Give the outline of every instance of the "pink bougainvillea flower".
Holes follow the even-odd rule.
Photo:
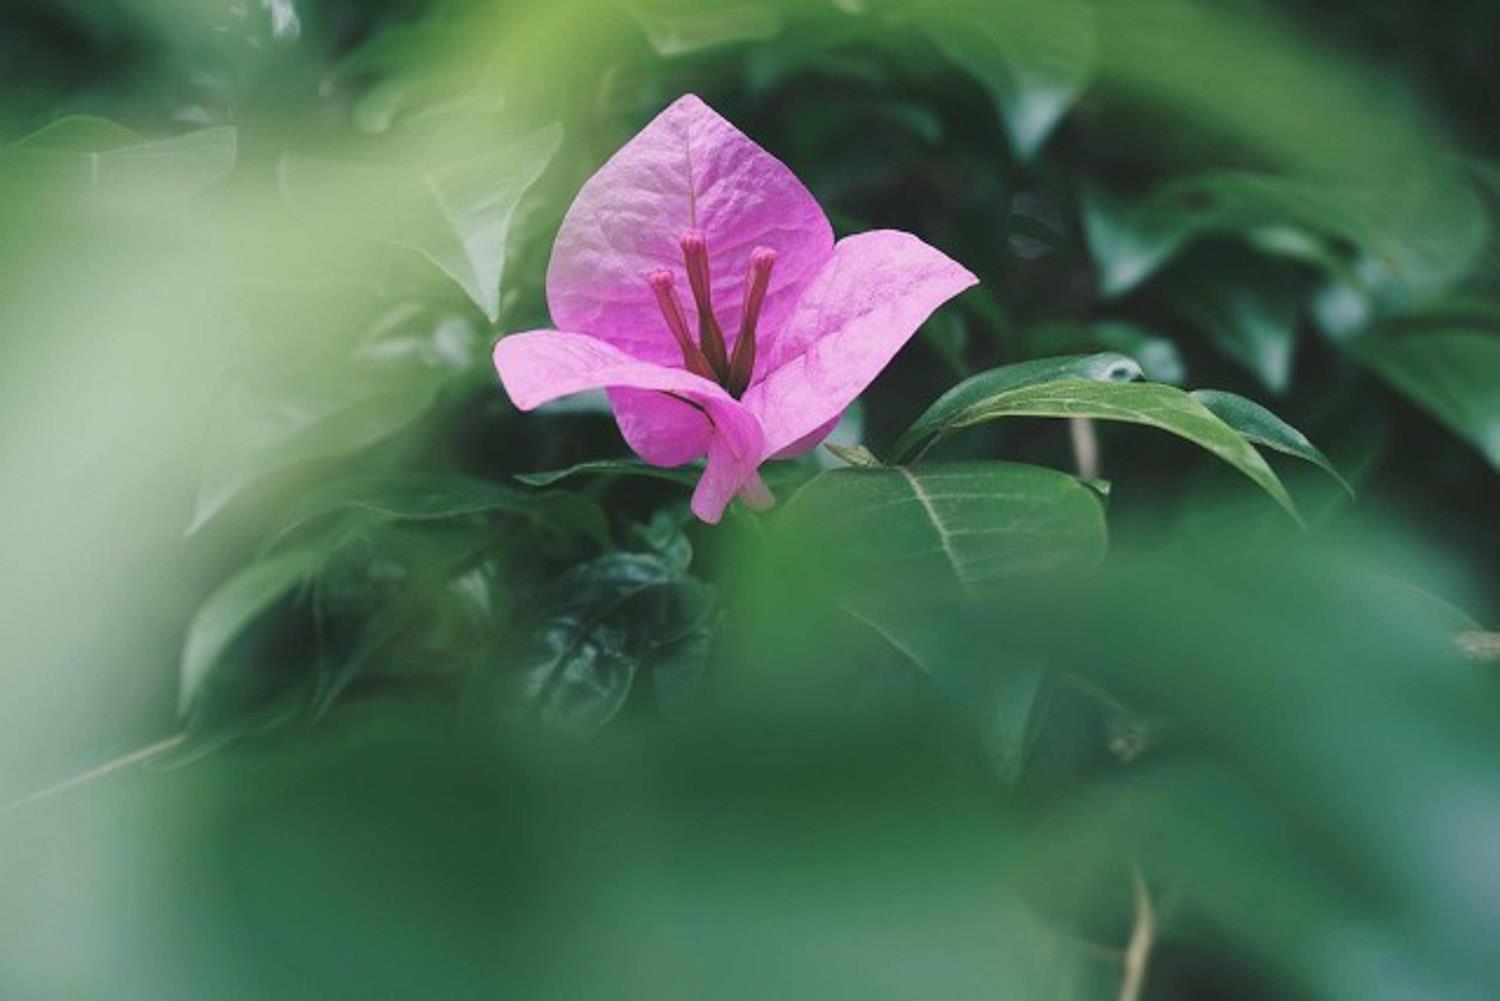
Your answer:
[[[772,503],[757,468],[768,459],[791,457],[818,446],[846,409],[938,306],[977,281],[966,269],[909,233],[882,229],[835,240],[819,204],[791,171],[696,97],[676,100],[586,182],[560,226],[546,281],[554,328],[501,338],[493,355],[501,380],[515,405],[526,411],[563,395],[601,388],[608,390],[620,429],[630,447],[651,465],[677,466],[707,455],[706,467],[692,497],[692,510],[704,521],[716,523],[734,495],[755,507]]]

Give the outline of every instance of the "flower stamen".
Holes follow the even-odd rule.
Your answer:
[[[689,332],[686,317],[676,290],[672,274],[666,270],[656,270],[647,275],[647,281],[656,297],[661,312],[671,333],[678,344],[687,370],[710,380],[716,380],[716,375],[702,351],[692,338]]]
[[[699,339],[702,351],[721,384],[727,379],[729,366],[723,334],[713,311],[711,296],[711,285],[706,238],[700,230],[688,230],[681,235],[680,243],[698,315],[699,325]]]
[[[758,247],[751,253],[745,285],[746,290],[740,327],[735,343],[726,386],[728,393],[737,398],[746,390],[752,377],[756,359],[756,329],[772,271],[777,259],[776,251],[764,247]]]

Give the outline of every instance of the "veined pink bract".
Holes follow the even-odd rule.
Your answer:
[[[526,411],[560,396],[596,388],[607,388],[621,432],[632,449],[650,464],[674,467],[707,455],[707,464],[691,500],[695,515],[713,524],[736,494],[755,507],[772,501],[757,472],[763,461],[800,454],[820,444],[847,408],[937,307],[978,280],[966,269],[909,233],[878,229],[834,241],[830,224],[814,198],[790,170],[692,94],[676,100],[616,154],[581,188],[558,233],[547,277],[548,304],[556,327],[503,337],[493,352],[500,378],[515,405]]]

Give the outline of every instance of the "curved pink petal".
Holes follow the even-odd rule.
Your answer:
[[[843,415],[841,411],[815,430],[791,443],[780,448],[768,457],[772,459],[779,460],[794,458],[813,450],[825,440],[837,426]]]
[[[714,428],[702,409],[663,393],[637,389],[617,388],[608,391],[617,424],[628,445],[649,464],[667,467],[675,467],[704,456]]]
[[[694,331],[697,319],[678,242],[682,232],[695,227],[706,237],[715,312],[731,345],[737,331],[749,256],[756,247],[767,246],[779,254],[760,320],[760,330],[772,333],[784,323],[805,286],[827,261],[833,248],[832,230],[818,203],[792,172],[692,94],[676,100],[621,149],[585,184],[564,219],[555,244],[547,276],[547,293],[553,321],[564,329],[586,333],[609,342],[641,360],[680,364],[681,354],[666,327],[645,276],[656,268],[672,271]]]
[[[632,389],[668,393],[685,406],[699,408],[713,428],[707,445],[708,463],[692,497],[692,509],[704,522],[717,523],[730,499],[754,475],[763,451],[763,432],[753,415],[715,383],[686,371],[641,361],[589,336],[552,330],[539,330],[503,337],[495,346],[493,359],[503,385],[517,407],[527,411],[558,397],[593,389]]]
[[[947,256],[908,233],[880,229],[840,240],[829,263],[811,282],[773,348],[768,374],[744,394],[743,402],[764,428],[766,455],[775,454],[809,436],[844,410],[872,381],[938,306],[978,281],[975,276]]]

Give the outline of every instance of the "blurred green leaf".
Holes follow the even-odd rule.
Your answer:
[[[327,385],[318,396],[299,399],[267,397],[243,384],[235,384],[219,404],[216,420],[216,443],[201,474],[195,513],[186,533],[197,532],[248,487],[271,474],[301,463],[349,454],[379,442],[413,423],[430,408],[437,387],[431,378],[405,379],[395,383]]]
[[[1248,369],[1271,392],[1281,394],[1290,387],[1302,290],[1284,277],[1277,281],[1270,274],[1257,281],[1229,275],[1212,276],[1196,274],[1175,284],[1171,298],[1178,309],[1208,336],[1224,353]]]
[[[1353,355],[1475,447],[1493,467],[1500,468],[1500,335],[1472,328],[1381,333],[1359,338],[1352,343]]]
[[[496,513],[511,514],[527,519],[537,528],[563,538],[579,533],[608,546],[608,529],[602,512],[592,500],[574,493],[521,491],[491,481],[453,474],[408,473],[397,476],[338,478],[292,507],[271,535],[266,548],[270,548],[312,523],[336,514],[360,512],[381,520],[422,522]]]
[[[280,164],[280,182],[284,196],[294,206],[312,212],[333,212],[344,224],[366,234],[371,239],[415,250],[455,281],[490,321],[498,320],[507,238],[512,217],[523,195],[542,174],[561,142],[561,128],[550,126],[508,143],[497,139],[480,147],[476,141],[487,133],[475,121],[473,139],[426,166],[325,160],[303,155],[287,155]]]
[[[1001,781],[1013,782],[1020,773],[1043,667],[1034,657],[1011,655],[979,596],[1029,577],[1090,566],[1102,559],[1108,543],[1103,507],[1097,494],[1071,476],[1042,467],[998,462],[968,462],[874,469],[849,469],[823,473],[792,498],[784,515],[793,528],[816,540],[820,572],[830,574],[829,592],[835,605],[935,684],[967,715]]]
[[[201,605],[189,625],[184,643],[179,675],[178,712],[185,716],[189,714],[205,681],[228,648],[250,625],[283,597],[309,583],[322,567],[330,552],[325,545],[311,544],[250,565],[220,585]]]
[[[1140,364],[1122,354],[1107,352],[1098,354],[1036,359],[992,369],[969,378],[950,389],[924,411],[899,439],[892,450],[891,461],[900,462],[924,451],[931,442],[954,428],[966,426],[965,419],[973,412],[1006,393],[1021,387],[1065,380],[1127,381],[1141,377]]]
[[[656,54],[668,58],[687,55],[737,42],[766,40],[775,37],[783,28],[783,18],[774,6],[750,2],[703,2],[664,4],[650,0],[637,0],[630,4],[630,11],[641,26]]]
[[[1331,475],[1352,499],[1356,492],[1322,451],[1312,444],[1303,433],[1260,404],[1239,395],[1223,391],[1205,389],[1193,391],[1190,395],[1221,420],[1251,442],[1315,464]]]
[[[41,184],[129,205],[192,197],[227,176],[237,163],[238,133],[234,127],[223,126],[203,129],[160,140],[144,141],[133,131],[106,120],[89,116],[73,116],[57,120],[17,142],[14,148],[25,167],[35,171]]]
[[[1488,222],[1475,194],[1456,176],[1434,169],[1411,170],[1397,186],[1345,183],[1245,172],[1219,171],[1172,179],[1143,199],[1130,201],[1094,188],[1087,192],[1082,206],[1088,244],[1101,272],[1101,288],[1106,296],[1120,296],[1140,284],[1194,240],[1210,232],[1249,236],[1259,230],[1298,227],[1310,233],[1349,240],[1379,261],[1385,282],[1408,298],[1420,300],[1440,293],[1464,277],[1474,264],[1488,236]]]
[[[1092,69],[1094,46],[1094,19],[1092,7],[1081,0],[1050,0],[1046,3],[952,5],[934,9],[924,20],[923,29],[942,53],[976,79],[988,92],[995,103],[1018,160],[1032,160],[1087,85]]]

